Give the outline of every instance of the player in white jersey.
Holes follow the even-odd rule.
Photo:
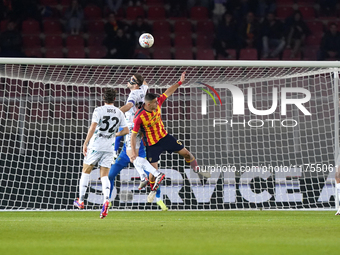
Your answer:
[[[125,105],[119,109],[125,113],[126,120],[130,131],[128,135],[125,136],[125,140],[126,152],[130,159],[133,154],[131,150],[135,150],[135,155],[138,155],[138,151],[140,146],[141,136],[137,134],[136,148],[131,148],[131,136],[134,123],[133,121],[136,111],[141,108],[144,102],[144,98],[148,88],[147,83],[141,75],[136,73],[132,76],[128,82],[127,86],[131,91]],[[148,178],[144,170],[152,174],[156,178],[155,181],[154,188],[156,191],[163,178],[164,180],[165,175],[156,169],[144,158],[138,156],[132,163],[133,163],[141,178],[141,182],[139,188],[140,189],[144,188],[148,182]]]
[[[338,197],[338,201],[336,201],[336,203],[340,203],[340,155],[338,155],[338,157],[336,161],[336,170],[335,168],[336,172],[335,174],[336,186],[336,190]],[[340,206],[339,208],[335,215],[340,215]]]
[[[100,219],[107,216],[109,205],[109,200],[110,182],[108,178],[109,168],[110,170],[113,154],[113,149],[115,136],[123,136],[130,132],[129,131],[124,116],[120,109],[119,109],[113,105],[116,95],[116,90],[109,88],[105,90],[103,97],[105,103],[104,106],[98,107],[93,111],[92,122],[85,141],[83,145],[83,153],[85,157],[84,160],[82,173],[79,184],[79,198],[73,204],[80,209],[84,209],[84,199],[87,187],[89,182],[90,174],[95,164],[100,165],[100,174],[102,185],[102,189],[104,196],[103,208],[100,215]],[[121,131],[117,132],[119,127],[123,128]]]

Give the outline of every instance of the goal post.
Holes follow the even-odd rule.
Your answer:
[[[178,81],[182,72],[186,71],[186,82],[162,105],[162,117],[166,130],[184,144],[195,156],[201,171],[209,171],[212,175],[209,179],[202,178],[193,172],[177,154],[162,153],[159,165],[167,177],[161,189],[161,196],[166,205],[172,210],[261,209],[333,209],[338,206],[334,183],[336,161],[339,154],[339,63],[330,61],[206,61],[184,60],[116,60],[0,58],[0,112],[1,116],[0,137],[0,210],[30,210],[43,209],[56,210],[73,209],[73,201],[78,195],[78,183],[83,163],[82,144],[86,136],[94,108],[103,104],[102,93],[107,86],[117,88],[116,106],[123,106],[129,93],[125,83],[135,73],[141,73],[149,84],[149,91],[159,94]],[[113,193],[113,210],[156,210],[158,205],[146,201],[148,190],[138,191],[138,174],[130,164],[117,176]],[[101,182],[97,180],[100,172],[96,168],[91,175],[86,197],[86,209],[99,209],[102,203]]]

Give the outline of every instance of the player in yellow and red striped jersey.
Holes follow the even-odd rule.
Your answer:
[[[175,152],[185,158],[186,162],[190,164],[195,172],[197,172],[197,162],[194,156],[183,146],[181,142],[176,139],[165,130],[163,122],[161,118],[161,107],[165,100],[174,93],[177,89],[185,80],[185,72],[183,72],[181,76],[180,81],[168,88],[164,93],[159,96],[151,93],[146,94],[143,107],[135,113],[134,126],[131,137],[131,146],[135,146],[137,134],[140,130],[143,134],[143,139],[146,145],[147,158],[154,168],[158,169],[158,163],[160,154],[164,151],[166,151],[170,153]],[[155,191],[150,193],[148,200],[154,199]],[[206,177],[210,177],[210,173],[198,173]],[[132,161],[138,156],[135,154],[129,159]],[[149,180],[154,180],[151,176]]]

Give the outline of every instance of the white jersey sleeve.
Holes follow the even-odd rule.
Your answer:
[[[100,119],[99,113],[100,114],[99,112],[98,114],[98,108],[96,108],[93,113],[92,118],[92,122],[97,123],[99,123]]]

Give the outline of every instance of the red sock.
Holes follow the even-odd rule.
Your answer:
[[[152,191],[155,183],[156,182],[153,182],[149,181],[149,182],[151,189]]]
[[[186,162],[190,164],[194,171],[195,172],[199,171],[198,170],[198,166],[197,162],[195,158],[191,159],[193,160],[187,161]]]

